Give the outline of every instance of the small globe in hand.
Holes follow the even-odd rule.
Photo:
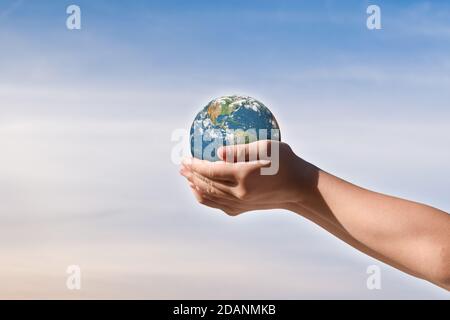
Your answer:
[[[218,161],[217,150],[221,146],[237,144],[243,144],[253,142],[259,140],[275,140],[280,141],[280,133],[278,124],[275,118],[269,109],[262,103],[250,97],[233,95],[234,96],[224,96],[213,100],[202,109],[195,118],[191,127],[190,134],[191,152],[194,157],[201,159],[212,161]]]

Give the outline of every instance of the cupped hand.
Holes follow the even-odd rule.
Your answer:
[[[263,140],[248,144],[223,147],[218,150],[218,156],[223,161],[211,162],[194,158],[188,158],[183,161],[180,174],[186,177],[193,192],[199,203],[214,208],[220,209],[230,215],[234,216],[247,211],[280,208],[285,208],[291,203],[300,201],[308,196],[314,188],[317,168],[296,156],[287,143],[268,140]]]

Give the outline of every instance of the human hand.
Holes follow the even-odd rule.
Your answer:
[[[449,257],[450,218],[448,213],[422,204],[385,195],[356,186],[321,170],[296,156],[287,144],[274,141],[258,141],[247,145],[228,146],[218,150],[218,157],[225,161],[213,162],[189,158],[185,160],[180,173],[187,178],[195,196],[200,203],[210,207],[217,208],[232,216],[251,210],[282,208],[298,213],[359,250],[406,272],[434,283],[448,290],[450,289]],[[251,161],[250,154],[267,155],[267,149],[272,150],[275,145],[280,151]],[[277,170],[271,175],[263,174],[264,169],[272,166],[275,160]]]
[[[212,162],[192,158],[184,159],[180,174],[186,177],[198,202],[207,206],[220,209],[230,215],[234,216],[247,211],[266,209],[283,208],[307,198],[314,191],[317,168],[296,156],[287,143],[268,140],[263,140],[248,144],[223,147],[218,150],[218,157],[224,161]],[[256,160],[251,161],[253,154],[258,156]],[[277,171],[267,170],[271,167],[276,167]]]

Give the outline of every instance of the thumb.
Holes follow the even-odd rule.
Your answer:
[[[218,157],[222,160],[228,162],[240,162],[253,161],[258,160],[258,141],[247,144],[231,145],[218,148]]]

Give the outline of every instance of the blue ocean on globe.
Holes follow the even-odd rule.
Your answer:
[[[225,96],[215,99],[210,102],[198,113],[191,126],[190,135],[191,152],[194,157],[201,159],[212,161],[216,161],[220,160],[217,155],[217,149],[222,146],[236,144],[241,144],[253,142],[259,140],[275,140],[280,141],[280,135],[279,126],[275,118],[271,112],[264,104],[253,98],[245,96],[232,95],[234,96]]]

